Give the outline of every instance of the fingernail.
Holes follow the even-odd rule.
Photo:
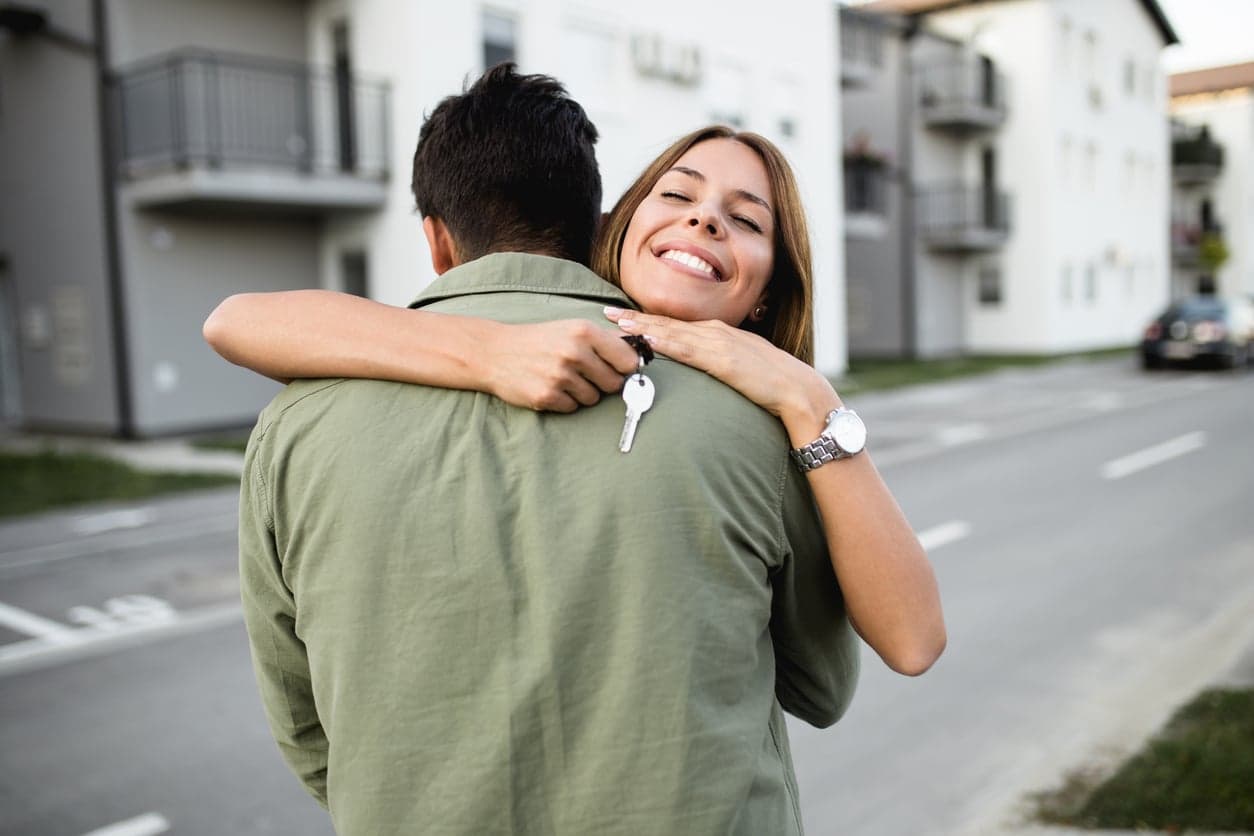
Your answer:
[[[624,309],[612,306],[605,306],[603,311],[606,316],[610,318],[620,315],[624,312]]]
[[[636,327],[637,323],[633,320],[629,318],[621,318],[616,322],[620,328],[629,329]]]
[[[642,338],[647,342],[651,344],[655,344],[658,342],[658,338],[652,335],[646,334]]]

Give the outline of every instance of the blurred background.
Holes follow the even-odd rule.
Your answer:
[[[200,323],[233,292],[325,287],[404,305],[433,277],[409,189],[411,156],[425,111],[501,60],[560,78],[598,125],[606,209],[655,153],[695,126],[716,121],[767,135],[789,154],[802,184],[816,255],[817,366],[851,385],[858,361],[922,363],[983,356],[1106,359],[866,397],[876,457],[937,561],[956,644],[936,671],[918,682],[898,683],[872,661],[855,712],[832,734],[794,728],[804,814],[811,833],[989,833],[1027,788],[1049,785],[1115,728],[1127,744],[1240,655],[1254,589],[1249,360],[1254,321],[1254,3],[1247,0],[912,0],[679,3],[656,0],[0,0],[0,418],[10,443],[85,440],[145,468],[237,474],[238,452],[186,453],[183,437],[247,429],[278,385],[223,362],[201,341]],[[279,764],[256,703],[234,597],[234,495],[229,486],[172,499],[12,517],[0,527],[0,834],[322,833],[330,827]],[[1142,494],[1111,494],[1146,470]]]

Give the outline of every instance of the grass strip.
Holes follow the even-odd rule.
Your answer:
[[[216,474],[166,473],[139,471],[117,461],[87,454],[44,451],[33,454],[0,452],[0,471],[5,475],[0,482],[0,517],[22,515],[89,502],[144,498],[169,492],[199,489],[238,484],[238,477]]]
[[[1096,829],[1149,829],[1164,831],[1254,832],[1254,710],[1254,690],[1216,689],[1205,691],[1175,714],[1165,728],[1139,753],[1124,764],[1117,773],[1091,791],[1079,792],[1074,784],[1051,797],[1041,798],[1039,817],[1049,823]]]
[[[1061,361],[1088,361],[1131,356],[1132,348],[1124,347],[1060,355],[979,355],[919,360],[852,358],[845,374],[834,381],[838,391],[843,395],[867,391],[887,389],[976,375],[1013,367],[1033,367],[1057,363]]]

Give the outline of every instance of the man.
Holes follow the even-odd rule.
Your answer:
[[[701,372],[661,359],[648,368],[659,393],[627,455],[617,449],[625,411],[617,398],[568,416],[520,410],[484,394],[371,381],[321,380],[290,385],[263,413],[248,447],[241,499],[241,579],[246,621],[267,717],[287,761],[344,834],[783,834],[801,831],[781,706],[817,725],[833,723],[847,703],[856,673],[856,650],[806,485],[787,460],[787,437],[776,420]],[[602,307],[630,301],[585,268],[601,200],[593,126],[556,81],[540,76],[520,76],[506,64],[439,105],[423,126],[415,156],[414,190],[439,278],[416,305],[515,322],[578,318],[602,322]]]

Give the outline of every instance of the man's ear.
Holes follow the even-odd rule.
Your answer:
[[[423,230],[429,246],[432,266],[437,276],[460,264],[452,237],[443,221],[433,216],[423,217]]]

